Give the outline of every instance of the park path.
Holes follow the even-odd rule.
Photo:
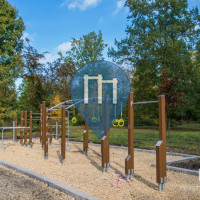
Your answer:
[[[49,199],[47,200],[69,200],[73,199],[73,198],[57,190],[49,188],[47,185],[38,181],[16,172],[15,171],[2,166],[0,166],[0,200],[15,200],[13,199],[22,200],[34,200],[38,199],[43,200]]]

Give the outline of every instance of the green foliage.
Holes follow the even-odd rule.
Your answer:
[[[71,45],[72,47],[70,51],[66,52],[67,53],[67,57],[72,59],[76,66],[80,67],[89,62],[99,60],[103,60],[103,51],[106,46],[107,48],[107,44],[104,44],[104,42],[102,37],[102,33],[100,30],[97,35],[94,31],[92,32],[91,32],[86,35],[84,35],[78,39],[72,38]]]
[[[48,76],[46,76],[46,69],[44,64],[41,64],[41,59],[44,58],[44,55],[40,53],[30,45],[28,39],[27,41],[27,46],[24,47],[23,56],[22,54],[23,59],[24,67],[23,81],[19,89],[20,89],[19,105],[18,109],[22,111],[22,110],[31,111],[35,111],[33,112],[39,111],[40,105],[44,99],[47,103],[47,107],[50,103],[53,95],[52,94],[51,86],[49,83]]]
[[[15,81],[22,71],[22,65],[20,53],[21,53],[23,42],[21,38],[22,32],[25,28],[22,20],[18,15],[17,10],[13,7],[5,0],[0,0],[0,95],[1,93],[0,102],[0,123],[2,124],[7,121],[15,119],[16,115],[14,108],[16,108],[16,99],[17,95],[15,89]]]
[[[121,64],[125,63],[129,65],[134,71],[133,86],[135,94],[135,101],[151,100],[156,98],[156,91],[160,83],[159,77],[161,73],[162,69],[168,69],[169,77],[172,77],[178,75],[180,78],[179,91],[184,92],[185,105],[188,106],[187,110],[193,110],[190,106],[190,93],[195,91],[197,75],[197,65],[192,60],[192,53],[194,50],[198,51],[199,47],[198,42],[200,38],[200,29],[196,28],[200,23],[200,16],[197,8],[189,11],[188,8],[187,0],[175,1],[177,0],[159,0],[155,1],[133,0],[127,0],[125,4],[129,9],[128,24],[126,31],[127,37],[119,41],[114,40],[117,49],[109,48],[108,55],[113,58],[113,60]],[[182,116],[186,116],[186,109],[182,115]],[[197,104],[195,104],[196,109],[200,110]],[[152,110],[148,110],[149,114]]]

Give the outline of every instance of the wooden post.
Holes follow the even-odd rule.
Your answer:
[[[42,123],[43,125],[42,121],[43,117],[42,119],[43,106],[41,103],[40,108],[40,143],[42,143],[42,132],[43,128],[42,130]]]
[[[48,129],[48,108],[46,108],[44,109],[45,115],[45,126],[44,130],[45,128],[44,135],[44,155],[45,159],[48,159],[48,135],[47,137]]]
[[[15,141],[17,141],[17,129],[15,129]],[[17,127],[17,121],[15,121],[15,127]]]
[[[14,139],[15,129],[13,128],[12,131],[12,138],[14,142]],[[13,126],[14,128],[15,126],[15,121],[13,121]]]
[[[42,147],[44,151],[45,140],[46,126],[46,110],[45,112],[46,106],[45,101],[43,101],[42,106]]]
[[[24,131],[24,145],[28,146],[27,145],[27,128],[25,128]],[[27,127],[27,111],[25,111],[24,124],[25,127]]]
[[[29,131],[29,144],[31,148],[32,146],[32,111],[30,111],[29,114],[29,128],[30,126]]]
[[[101,146],[102,160],[102,164],[103,172],[108,172],[108,169],[110,165],[109,158],[109,106],[108,97],[106,97],[108,96],[104,97],[104,103],[102,107],[103,109],[103,130],[107,130],[107,131],[103,137],[102,136],[101,142]]]
[[[133,100],[133,92],[131,92],[129,97],[128,106],[128,155],[125,160],[125,174],[127,175],[127,179],[132,179],[132,176],[134,172],[134,117]]]
[[[159,191],[165,189],[165,184],[167,180],[166,175],[166,122],[165,103],[165,97],[164,95],[160,95],[159,97],[158,95],[159,107],[159,140],[156,145],[156,178],[158,185],[158,187]]]
[[[83,151],[86,156],[88,153],[88,137],[89,133],[88,135],[89,129],[88,125],[85,121],[85,129],[83,133]]]
[[[52,122],[52,117],[51,119],[52,115],[52,111],[51,110],[49,114],[50,118],[49,121],[49,125],[51,125],[50,128],[50,134],[49,139],[50,145],[52,142],[52,136],[53,132],[52,129],[53,131]],[[50,109],[52,106],[52,102],[50,105]]]
[[[20,144],[23,145],[23,129],[20,129]],[[23,127],[23,119],[24,121],[23,116],[23,111],[21,111],[20,116],[20,126]]]
[[[61,137],[61,162],[64,163],[65,157],[66,141],[66,119],[65,121],[66,115],[66,110],[64,106],[63,106],[61,111],[62,113],[61,124],[62,128],[61,132],[62,130]]]

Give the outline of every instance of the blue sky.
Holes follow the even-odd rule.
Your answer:
[[[17,8],[21,17],[22,17],[26,27],[24,34],[26,36],[30,39],[33,46],[40,52],[48,51],[50,53],[46,55],[47,61],[53,61],[57,56],[57,51],[65,51],[70,49],[70,42],[72,37],[79,38],[84,34],[94,31],[102,30],[104,41],[110,46],[114,46],[114,39],[121,40],[125,35],[125,30],[127,21],[128,9],[123,7],[125,0],[8,0],[11,4]],[[196,5],[200,10],[200,4],[199,0],[189,0],[189,7],[193,9]],[[107,49],[103,52],[107,60],[109,59],[106,57]]]

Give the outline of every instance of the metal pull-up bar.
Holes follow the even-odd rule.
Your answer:
[[[6,130],[13,129],[11,130],[16,129],[23,129],[24,132],[24,129],[30,129],[30,127],[23,127],[19,126],[21,127],[0,127],[1,130],[2,128],[2,143],[1,148],[4,149],[4,130],[5,130],[8,129]]]

